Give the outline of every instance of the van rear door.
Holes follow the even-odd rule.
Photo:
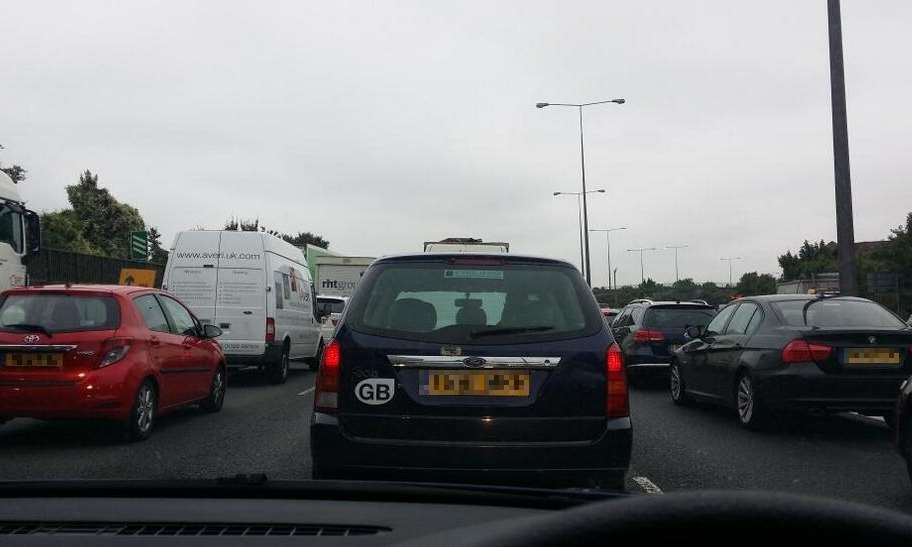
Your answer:
[[[264,350],[266,323],[266,297],[275,295],[266,292],[267,281],[265,277],[265,257],[261,235],[247,232],[222,232],[217,282],[217,304],[216,317],[218,326],[224,331],[220,341],[228,354],[262,354]]]
[[[174,250],[169,257],[168,272],[164,283],[165,288],[187,305],[201,321],[215,323],[216,290],[221,232],[211,231],[189,231],[178,234]]]

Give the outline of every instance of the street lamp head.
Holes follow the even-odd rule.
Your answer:
[[[555,191],[557,192],[553,192],[553,196],[558,196],[563,194],[563,192]]]
[[[543,102],[540,102],[536,103],[536,108],[540,108],[539,109],[549,106],[549,103]]]
[[[596,192],[600,193],[604,193],[607,191],[604,189],[599,189],[597,190],[596,191]]]
[[[615,99],[610,102],[612,102],[620,105],[621,104],[625,104],[626,100],[622,98],[618,98],[620,99]]]

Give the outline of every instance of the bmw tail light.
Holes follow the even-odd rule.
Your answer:
[[[103,368],[114,364],[124,359],[129,352],[131,339],[121,339],[115,338],[106,342],[100,354],[101,358],[97,368]]]
[[[606,353],[606,377],[605,406],[606,416],[611,418],[629,417],[629,401],[627,381],[623,361],[623,355],[618,345],[614,343],[608,349]]]
[[[270,343],[275,341],[276,330],[275,326],[275,322],[274,318],[267,318],[266,322],[265,341]]]
[[[663,342],[665,339],[664,334],[660,331],[642,329],[635,332],[633,340],[638,343]]]
[[[333,413],[338,409],[338,395],[341,371],[341,346],[337,340],[333,340],[324,349],[315,384],[315,407],[317,411]]]
[[[820,344],[809,343],[804,340],[799,339],[793,341],[786,345],[782,352],[782,361],[787,364],[806,362],[814,362],[818,363],[826,361],[832,353],[832,347]]]

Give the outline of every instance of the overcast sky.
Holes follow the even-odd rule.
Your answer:
[[[122,201],[132,204],[171,241],[175,232],[200,226],[218,229],[228,216],[257,217],[271,229],[320,232],[341,252],[366,256],[420,250],[423,241],[462,235],[509,241],[514,251],[579,260],[576,200],[551,193],[580,190],[578,123],[573,109],[534,108],[537,101],[576,102],[625,97],[628,104],[590,107],[585,113],[587,177],[590,187],[608,190],[590,200],[590,227],[630,227],[611,236],[619,283],[639,282],[639,258],[626,248],[688,244],[680,255],[681,276],[727,281],[726,255],[744,256],[735,269],[779,273],[776,255],[809,239],[835,239],[826,6],[825,0],[782,1],[412,2],[52,2],[3,0],[0,31],[0,162],[22,164],[30,173],[21,190],[32,208],[49,211],[67,206],[64,189],[87,167]],[[911,2],[907,0],[843,0],[843,18],[856,240],[881,239],[912,210]],[[675,279],[671,250],[647,256],[647,275],[663,283]],[[594,283],[606,284],[605,235],[592,234]]]

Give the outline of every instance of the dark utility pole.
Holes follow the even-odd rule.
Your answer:
[[[848,144],[846,103],[840,9],[840,0],[828,0],[829,45],[832,119],[837,232],[840,290],[841,295],[857,295],[854,241],[853,212]]]

